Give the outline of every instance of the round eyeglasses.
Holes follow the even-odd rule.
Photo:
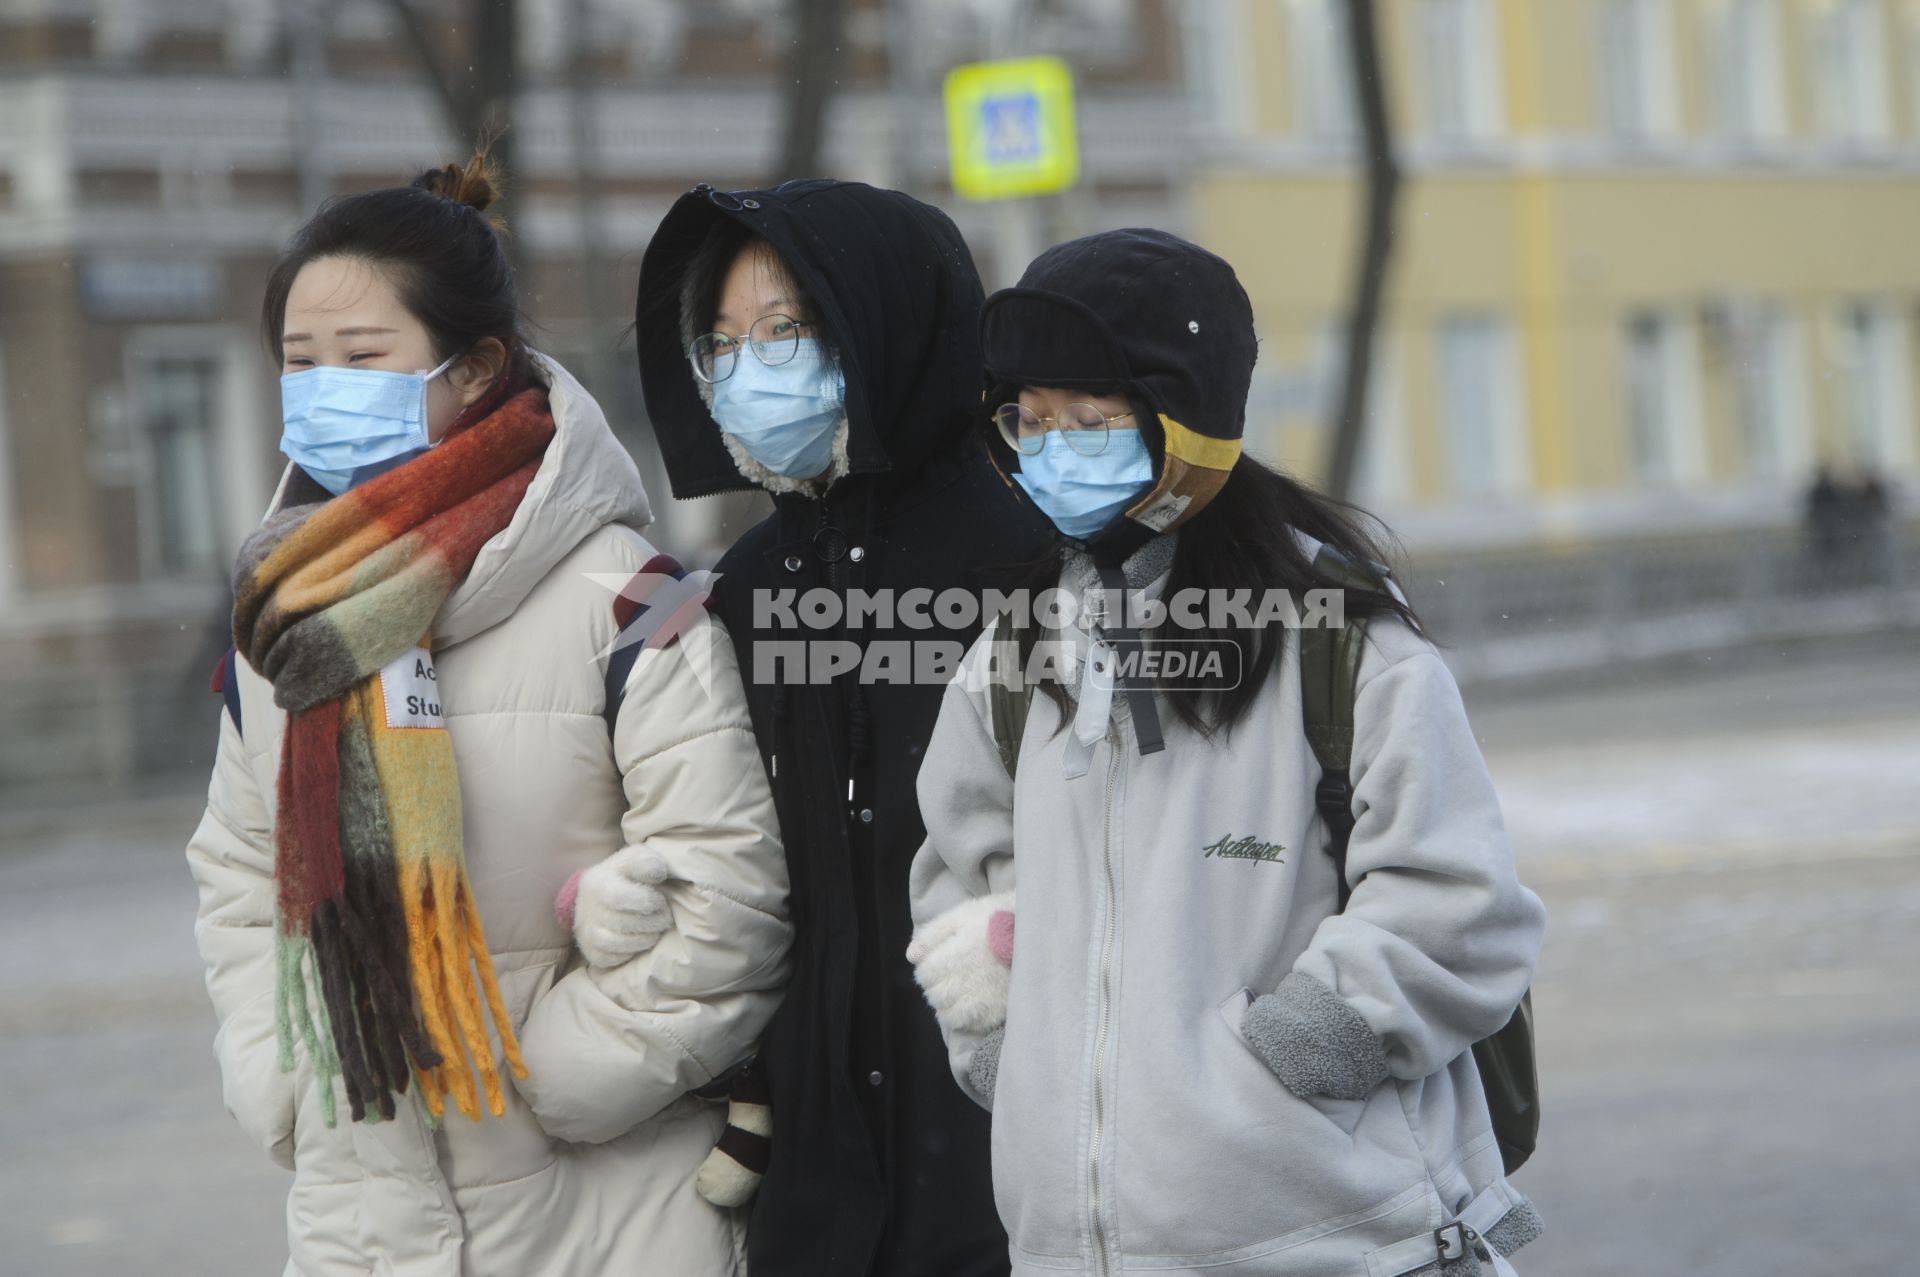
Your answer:
[[[707,383],[719,383],[731,376],[736,366],[741,346],[746,345],[762,363],[770,367],[783,365],[795,358],[801,338],[811,332],[813,324],[782,314],[770,314],[757,319],[742,338],[715,331],[699,336],[689,345],[688,352],[695,374]]]
[[[1022,404],[1009,402],[995,410],[995,420],[1001,436],[1009,445],[1024,456],[1036,456],[1041,452],[1047,431],[1057,430],[1072,450],[1086,456],[1098,455],[1107,447],[1110,424],[1134,415],[1129,411],[1108,417],[1092,404],[1072,402],[1063,408],[1057,417],[1041,417]]]

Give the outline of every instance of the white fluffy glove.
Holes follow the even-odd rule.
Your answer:
[[[917,929],[905,955],[914,966],[916,978],[941,1023],[951,1029],[983,1035],[1006,1021],[1013,943],[1014,892],[964,900]]]
[[[642,847],[627,847],[569,879],[555,905],[562,922],[571,926],[579,949],[592,967],[613,967],[653,948],[674,923],[670,905],[658,887],[670,877],[669,866],[657,851]]]

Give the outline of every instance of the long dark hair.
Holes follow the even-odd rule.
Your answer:
[[[1389,613],[1419,630],[1420,622],[1412,608],[1388,589],[1374,566],[1387,566],[1391,537],[1377,519],[1357,507],[1327,497],[1250,456],[1240,456],[1221,491],[1190,521],[1180,526],[1164,599],[1170,600],[1184,590],[1249,592],[1255,606],[1265,590],[1288,590],[1298,602],[1307,590],[1345,588],[1344,613],[1350,621]],[[1286,647],[1288,628],[1278,622],[1250,629],[1236,626],[1169,631],[1181,641],[1208,640],[1235,644],[1241,652],[1237,683],[1214,686],[1192,681],[1156,688],[1182,722],[1203,736],[1228,733],[1247,715]],[[1378,582],[1378,588],[1357,588],[1318,572],[1293,535],[1296,530],[1338,549],[1362,577]],[[1067,695],[1057,679],[1042,679],[1038,686],[1062,708],[1063,725],[1067,717]],[[1049,586],[1059,567],[1055,559],[1047,566]],[[1148,644],[1160,641],[1148,630]]]
[[[336,257],[363,260],[386,272],[404,306],[427,330],[439,359],[465,352],[487,337],[499,340],[508,352],[502,380],[515,382],[526,373],[530,358],[514,270],[503,244],[505,222],[485,212],[496,200],[500,178],[481,150],[463,167],[453,164],[422,172],[411,184],[330,199],[295,234],[269,276],[261,314],[263,336],[276,361],[281,360],[286,304],[298,272],[312,261]]]

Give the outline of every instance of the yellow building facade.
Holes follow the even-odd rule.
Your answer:
[[[1376,10],[1397,153],[1404,177],[1358,497],[1406,530],[1439,542],[1553,540],[1790,519],[1817,465],[1884,479],[1895,495],[1920,483],[1915,373],[1920,313],[1920,4],[1907,0],[1379,0]],[[1192,213],[1197,237],[1234,263],[1253,298],[1263,349],[1248,425],[1249,448],[1311,479],[1323,472],[1343,306],[1350,291],[1364,198],[1340,0],[1197,0],[1188,44],[1209,146]]]

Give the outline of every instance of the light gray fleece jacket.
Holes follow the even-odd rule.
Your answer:
[[[994,990],[992,969],[975,984],[945,969],[942,1023],[956,1080],[993,1114],[993,1177],[1016,1274],[1146,1272],[1214,1277],[1395,1277],[1409,1273],[1512,1273],[1502,1254],[1539,1233],[1538,1213],[1505,1179],[1470,1045],[1504,1025],[1529,983],[1544,934],[1544,907],[1517,879],[1495,796],[1451,675],[1430,642],[1394,617],[1370,622],[1355,708],[1349,905],[1338,913],[1335,872],[1312,796],[1320,771],[1304,735],[1295,640],[1234,732],[1208,740],[1182,726],[1161,701],[1166,750],[1140,756],[1122,696],[1085,776],[1067,779],[1060,714],[1047,695],[1033,697],[1015,783],[1000,760],[982,679],[988,632],[949,689],[917,781],[928,837],[912,866],[911,905],[920,936],[940,940],[1017,900],[1018,933],[1003,1017],[953,989]],[[1464,1221],[1492,1245],[1461,1254],[1453,1222]]]

